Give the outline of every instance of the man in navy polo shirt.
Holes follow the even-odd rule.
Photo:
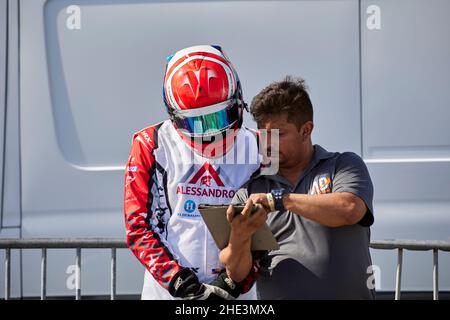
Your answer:
[[[373,186],[366,165],[359,156],[351,152],[329,152],[320,146],[312,144],[311,135],[313,128],[313,109],[303,80],[287,77],[282,81],[274,82],[260,92],[252,101],[251,112],[260,130],[266,130],[269,136],[276,131],[279,135],[278,172],[273,175],[266,175],[256,172],[251,178],[236,194],[232,203],[247,203],[246,209],[234,219],[233,208],[229,208],[228,215],[232,230],[230,244],[221,253],[221,261],[235,277],[248,273],[252,257],[248,244],[256,227],[249,222],[251,203],[262,205],[267,215],[267,222],[279,244],[279,250],[268,252],[260,258],[260,275],[257,281],[257,290],[261,299],[373,299],[375,294],[371,271],[371,259],[369,250],[370,236],[370,226],[374,223],[372,202],[373,198]],[[273,156],[269,147],[267,151],[269,156]]]

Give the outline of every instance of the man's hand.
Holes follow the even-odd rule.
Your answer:
[[[268,212],[270,212],[270,205],[266,193],[254,193],[249,196],[249,200],[250,198],[252,200],[254,204],[259,204]]]
[[[256,230],[264,224],[267,218],[267,215],[269,211],[265,206],[260,204],[256,202],[251,198],[249,198],[246,203],[243,210],[240,214],[235,215],[234,207],[230,205],[227,210],[227,219],[231,226],[231,232],[233,236],[237,236],[243,241],[249,240]],[[255,204],[257,210],[252,214],[252,209]]]
[[[228,276],[236,282],[241,282],[248,276],[253,264],[253,260],[251,250],[251,238],[258,228],[259,228],[265,223],[268,212],[262,205],[253,203],[252,199],[248,199],[241,213],[235,215],[235,209],[231,204],[227,210],[227,219],[231,226],[230,239],[227,247],[220,252],[220,261],[225,266]],[[256,211],[252,213],[252,209],[254,205],[256,206]]]

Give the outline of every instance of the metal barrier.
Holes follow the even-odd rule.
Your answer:
[[[76,292],[75,299],[80,301],[81,295],[81,249],[111,249],[111,288],[110,290],[111,300],[114,300],[116,296],[116,250],[120,248],[127,248],[126,240],[120,239],[98,238],[78,239],[59,239],[55,238],[53,239],[0,239],[0,249],[6,249],[5,260],[5,300],[10,299],[10,265],[11,249],[41,249],[41,300],[46,299],[47,249],[76,249],[76,269],[75,278]]]
[[[78,239],[58,239],[0,239],[0,249],[6,249],[5,262],[5,298],[7,301],[10,297],[10,265],[11,249],[41,249],[42,253],[41,258],[41,300],[46,299],[46,279],[47,257],[47,249],[76,249],[76,300],[81,299],[81,249],[111,249],[111,300],[114,300],[116,296],[116,250],[120,248],[127,248],[126,240],[120,239],[98,238]],[[403,254],[403,250],[422,251],[433,250],[433,300],[439,300],[438,273],[438,250],[450,252],[450,242],[446,241],[427,241],[405,240],[379,240],[381,241],[371,241],[370,248],[375,249],[387,250],[398,249],[398,255],[396,273],[395,300],[400,300],[401,281]]]
[[[379,241],[372,241],[370,245],[371,249],[381,249],[385,250],[394,249],[398,249],[397,258],[396,277],[395,296],[395,300],[400,300],[401,280],[403,257],[403,250],[418,251],[424,251],[433,250],[433,300],[439,300],[438,275],[438,251],[450,251],[450,241],[428,241],[406,240],[381,240]]]

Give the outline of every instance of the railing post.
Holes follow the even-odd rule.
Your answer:
[[[396,281],[395,296],[395,300],[400,300],[401,280],[402,266],[403,250],[404,249],[400,248],[398,250],[398,257],[396,273]]]
[[[42,248],[41,257],[41,300],[45,300],[46,298],[46,291],[47,271],[47,250],[46,248]]]
[[[9,247],[6,249],[5,250],[5,300],[9,300],[10,296],[10,270],[11,260],[10,256],[11,256]]]
[[[439,286],[438,264],[438,251],[437,249],[433,249],[433,300],[439,300],[439,289],[438,284]]]
[[[116,294],[116,248],[112,248],[111,251],[111,300],[115,300]]]
[[[76,300],[80,300],[81,296],[81,248],[77,248],[76,251]]]

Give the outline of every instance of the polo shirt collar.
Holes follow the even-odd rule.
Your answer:
[[[319,161],[325,159],[332,158],[334,155],[334,153],[328,151],[319,145],[317,143],[314,147],[315,151],[313,156],[313,160],[315,160]]]

